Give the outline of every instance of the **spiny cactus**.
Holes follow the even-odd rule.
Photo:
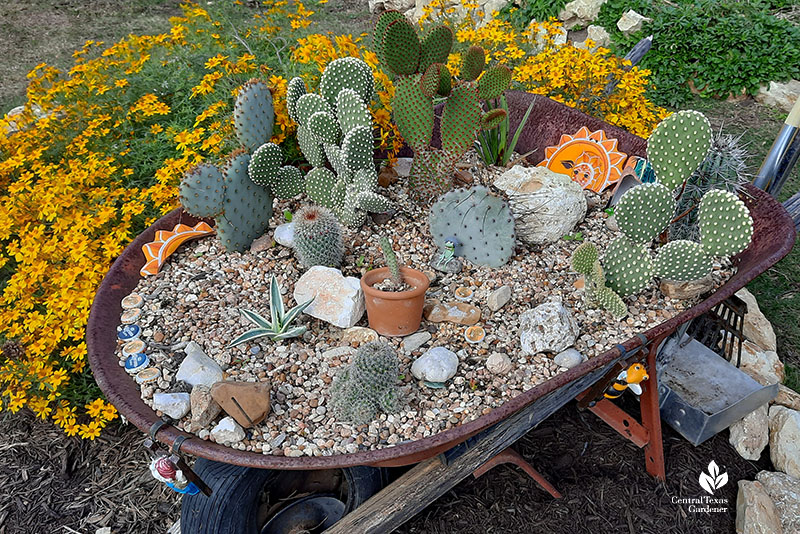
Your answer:
[[[445,194],[432,206],[429,218],[430,231],[438,248],[444,248],[445,241],[454,239],[460,243],[461,254],[475,264],[496,267],[504,265],[514,253],[515,242],[514,221],[507,203],[503,199],[490,194],[487,188],[482,185],[468,189],[456,189]]]
[[[308,268],[318,265],[337,268],[341,265],[344,253],[344,246],[341,226],[337,219],[328,209],[318,206],[312,206],[301,209],[293,216],[294,232],[294,250],[301,264]]]
[[[676,240],[668,243],[660,249],[655,259],[654,266],[655,274],[662,278],[679,281],[696,280],[702,278],[711,272],[712,266],[710,258],[700,243],[684,240]]]
[[[625,303],[613,290],[608,287],[600,287],[595,292],[593,297],[598,307],[605,309],[611,313],[616,318],[621,319],[628,315],[629,311]]]
[[[648,183],[633,188],[626,192],[614,210],[614,215],[621,232],[636,244],[649,244],[668,226],[674,215],[675,205],[671,191],[661,183]]]
[[[385,260],[390,272],[390,277],[392,284],[396,287],[401,287],[403,283],[403,278],[401,273],[396,255],[393,250],[392,245],[388,238],[385,236],[381,236],[379,242]]]
[[[571,257],[571,264],[574,271],[584,275],[591,275],[599,256],[598,250],[594,244],[588,241],[582,243],[576,248]]]
[[[687,180],[705,158],[711,145],[712,132],[709,121],[702,113],[691,110],[684,110],[671,115],[659,123],[648,139],[647,155],[659,182],[665,186],[671,191]]]
[[[609,245],[604,255],[603,264],[608,287],[624,297],[637,293],[646,287],[654,275],[653,262],[645,246],[634,242],[624,236],[620,236]]]
[[[252,152],[258,147],[269,140],[272,135],[275,116],[271,93],[267,85],[261,81],[254,79],[245,83],[238,92],[233,111],[234,127],[239,142],[248,152]]]
[[[336,418],[358,424],[366,424],[373,420],[379,411],[387,413],[395,411],[399,406],[399,389],[397,385],[399,373],[398,360],[395,351],[389,344],[376,341],[361,346],[354,355],[352,363],[337,374],[332,385],[330,393],[330,406]]]
[[[616,318],[625,317],[628,313],[627,307],[622,299],[611,289],[605,286],[606,280],[604,271],[598,258],[599,254],[595,245],[587,241],[577,247],[571,257],[571,263],[573,270],[584,275],[586,299],[588,305],[608,310]]]
[[[396,11],[387,11],[380,16],[375,26],[373,38],[374,47],[384,67],[395,76],[395,94],[393,102],[394,119],[403,138],[415,153],[409,183],[413,197],[426,204],[452,188],[452,177],[456,164],[473,143],[477,133],[482,127],[486,128],[503,118],[496,110],[490,118],[481,111],[480,101],[499,97],[511,84],[511,72],[506,66],[493,66],[485,71],[485,53],[482,48],[473,45],[465,55],[461,81],[454,83],[445,65],[454,40],[452,29],[442,25],[434,26],[421,41],[413,25]],[[435,121],[433,100],[435,96],[446,98],[441,124],[441,150],[430,147]],[[483,71],[483,77],[476,81]]]
[[[281,166],[284,157],[279,145],[269,142],[263,144],[252,154],[248,170],[250,178],[258,185],[269,187],[276,197],[283,199],[289,199],[302,193],[304,185],[302,172],[297,168],[292,166]]]
[[[314,202],[331,210],[341,222],[352,228],[360,227],[365,221],[368,212],[385,212],[391,210],[392,202],[377,193],[378,180],[373,157],[374,146],[373,126],[368,107],[374,91],[373,75],[369,66],[360,59],[348,57],[336,59],[328,65],[322,75],[320,83],[320,94],[308,93],[301,78],[292,79],[287,90],[287,105],[290,116],[298,125],[297,138],[302,152],[313,168],[306,176],[304,182],[305,190]],[[326,162],[330,163],[333,171],[326,167]]]

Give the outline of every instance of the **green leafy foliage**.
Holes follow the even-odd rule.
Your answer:
[[[500,18],[507,20],[518,29],[523,29],[527,27],[531,20],[541,21],[545,21],[552,17],[557,17],[567,2],[567,0],[516,0],[500,10]]]

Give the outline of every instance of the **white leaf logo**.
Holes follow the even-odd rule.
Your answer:
[[[728,481],[728,477],[727,473],[719,473],[719,466],[712,460],[708,466],[708,473],[702,472],[699,477],[699,482],[702,488],[708,493],[713,495],[715,490],[724,486]]]

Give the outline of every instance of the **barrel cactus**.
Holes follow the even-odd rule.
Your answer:
[[[341,265],[344,253],[344,246],[341,225],[333,214],[324,207],[312,206],[300,210],[293,216],[294,232],[294,250],[301,264],[308,268],[318,265],[337,268]]]

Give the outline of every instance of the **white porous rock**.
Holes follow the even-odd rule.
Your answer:
[[[186,354],[177,372],[176,377],[177,381],[183,381],[193,386],[204,385],[209,387],[215,383],[223,380],[223,371],[217,362],[205,354],[200,345],[193,341],[187,344],[184,350]]]
[[[772,500],[761,483],[756,481],[739,480],[738,485],[738,491],[736,505],[736,517],[735,524],[736,534],[783,534],[779,513]]]
[[[486,362],[486,369],[493,374],[498,375],[503,375],[508,373],[513,368],[513,364],[507,354],[496,352],[490,355]]]
[[[800,95],[800,80],[791,80],[784,83],[772,81],[767,85],[761,85],[759,92],[754,99],[761,104],[779,108],[785,112],[789,113]]]
[[[223,444],[232,444],[240,442],[245,438],[246,434],[244,430],[232,417],[229,416],[224,418],[211,430],[210,434],[216,443]]]
[[[584,218],[587,210],[587,203],[581,186],[566,175],[554,172],[544,167],[524,167],[517,165],[505,172],[494,181],[494,185],[509,196],[511,209],[515,219],[515,226],[518,237],[525,243],[534,245],[554,243],[573,231],[574,227]]]
[[[762,385],[769,385],[777,383],[782,383],[785,375],[784,366],[775,351],[765,351],[760,347],[749,341],[745,341],[742,346],[741,359],[741,370],[749,375]],[[737,357],[734,353],[733,360]]]
[[[747,312],[744,318],[744,326],[743,330],[744,336],[765,350],[773,351],[777,351],[777,342],[775,333],[771,324],[760,310],[756,298],[745,288],[743,288],[735,294],[747,303]]]
[[[445,382],[455,375],[459,363],[458,356],[451,351],[443,347],[434,347],[427,351],[412,364],[411,372],[415,378],[430,382]]]
[[[194,430],[201,429],[209,425],[219,414],[221,410],[220,406],[212,397],[208,386],[199,384],[193,387],[190,396],[191,413],[192,415],[191,419]]]
[[[553,360],[556,365],[569,369],[574,367],[587,360],[587,357],[574,348],[569,348],[557,354]]]
[[[769,408],[770,452],[770,458],[776,469],[796,478],[800,478],[800,412],[782,406],[774,405]]]
[[[370,12],[373,13],[381,13],[380,12],[393,10],[400,11],[405,11],[414,7],[415,5],[415,0],[369,0],[368,3]]]
[[[734,448],[744,459],[756,461],[760,459],[763,450],[769,442],[769,427],[768,406],[764,404],[737,422],[732,424],[729,428],[730,432],[729,442]]]
[[[293,297],[298,304],[305,302],[313,297],[315,301],[303,312],[341,328],[350,328],[358,322],[364,313],[365,309],[364,296],[357,278],[343,276],[340,270],[322,266],[314,266],[304,273],[297,282],[294,288]]]
[[[294,222],[282,224],[275,228],[273,236],[274,240],[278,243],[284,246],[289,247],[293,247],[294,243]]]
[[[600,47],[608,47],[611,41],[610,36],[606,30],[602,26],[594,25],[590,25],[587,29],[587,35],[585,40],[581,42],[573,42],[573,46],[577,48],[586,49],[590,48],[586,41],[591,40],[593,44],[592,45],[591,50],[595,50]]]
[[[784,533],[800,533],[800,479],[791,476],[784,473],[776,472],[760,471],[755,478],[760,482],[778,510],[782,527]]]
[[[494,312],[499,310],[508,303],[512,295],[512,291],[510,286],[504,285],[490,293],[487,298],[487,304],[490,310]]]
[[[632,9],[630,9],[621,16],[617,23],[617,27],[625,36],[629,36],[641,30],[645,22],[652,22],[652,19],[643,16]]]
[[[558,15],[559,20],[563,21],[565,29],[570,29],[578,25],[584,26],[596,19],[602,6],[606,0],[573,0],[565,5]]]
[[[499,11],[509,4],[511,0],[476,0],[479,10],[484,13],[482,24],[489,22],[492,18],[493,11]],[[446,0],[442,3],[442,7],[448,11],[448,17],[456,21],[461,21],[465,18],[467,11],[460,0]],[[412,4],[414,8],[406,12],[406,16],[416,22],[421,18],[424,13],[424,7],[431,3],[431,0],[416,0]],[[433,11],[433,20],[438,20],[438,9]]]
[[[179,420],[189,412],[191,405],[189,393],[155,393],[153,396],[153,409],[160,411],[173,419]]]
[[[523,313],[520,317],[520,340],[523,353],[527,355],[532,355],[542,352],[559,353],[572,346],[580,333],[578,324],[572,313],[564,306],[560,300],[554,300],[540,305]]]
[[[431,333],[425,331],[421,331],[408,336],[404,337],[401,346],[402,349],[407,355],[416,350],[429,341],[432,337]]]

